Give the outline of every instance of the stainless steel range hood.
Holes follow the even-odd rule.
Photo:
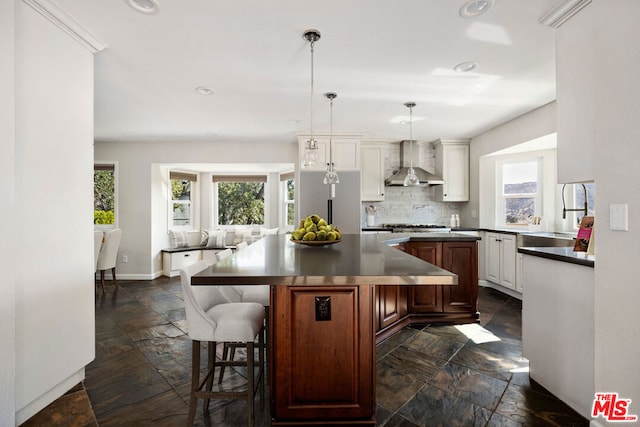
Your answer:
[[[392,175],[392,176],[385,180],[385,186],[403,186],[404,180],[408,172],[410,163],[409,152],[410,152],[409,145],[410,141],[406,140],[400,143],[400,169]],[[414,165],[413,168],[421,186],[440,185],[444,184],[444,180],[440,177],[434,175],[425,170]],[[414,164],[417,164],[417,156],[414,156]],[[417,147],[413,146],[415,150]]]

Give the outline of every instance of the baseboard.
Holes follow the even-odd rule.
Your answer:
[[[28,404],[16,411],[15,418],[16,425],[21,425],[34,415],[46,407],[51,403],[63,395],[72,388],[83,381],[85,378],[85,369],[83,367],[37,398]]]
[[[125,274],[116,272],[116,276],[118,280],[130,280],[134,281],[141,280],[152,280],[162,276],[162,271],[158,271],[150,274]],[[105,281],[112,281],[112,276],[110,271],[107,271],[105,275]],[[96,274],[97,279],[99,282],[99,274]]]
[[[479,286],[491,288],[497,290],[510,296],[517,299],[522,300],[522,293],[509,289],[495,283],[481,279],[479,279],[478,282]]]

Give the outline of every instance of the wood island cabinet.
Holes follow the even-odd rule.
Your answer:
[[[271,396],[272,414],[276,415],[271,425],[302,425],[304,420],[323,420],[322,425],[346,424],[373,425],[374,421],[371,416],[375,411],[375,355],[372,307],[374,286],[272,286],[272,330]],[[326,314],[324,318],[319,318],[318,302],[327,304],[322,312]]]
[[[479,321],[478,302],[478,266],[477,241],[409,241],[397,246],[397,248],[421,259],[458,275],[458,284],[454,286],[421,286],[401,285],[395,286],[389,285],[376,287],[376,336],[378,343],[410,323],[471,323]]]

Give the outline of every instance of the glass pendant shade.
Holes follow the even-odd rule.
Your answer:
[[[329,151],[329,160],[326,165],[326,172],[323,181],[324,184],[339,184],[339,176],[335,171],[335,167],[333,162],[332,153],[332,124],[333,100],[337,97],[337,93],[330,92],[325,94],[325,97],[330,100],[330,128]],[[336,191],[332,187],[332,197],[334,197],[333,192]]]
[[[307,143],[303,157],[302,162],[302,166],[305,168],[317,168],[324,164],[324,160],[321,155],[317,143],[314,139],[310,139]]]
[[[403,182],[403,186],[418,186],[419,182],[419,181],[412,166],[410,167],[406,176]]]

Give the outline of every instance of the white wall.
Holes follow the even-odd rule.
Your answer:
[[[127,143],[121,142],[95,142],[95,160],[107,159],[118,161],[119,170],[118,195],[119,216],[118,225],[124,231],[119,253],[128,255],[128,264],[123,264],[118,258],[117,271],[118,277],[133,279],[149,279],[159,276],[162,270],[161,249],[167,246],[166,221],[167,221],[166,204],[167,184],[162,182],[163,178],[162,164],[213,163],[297,163],[297,142],[269,143],[254,143],[231,144],[220,142],[158,142],[160,141]]]
[[[553,102],[548,104],[514,119],[473,138],[470,144],[470,199],[468,203],[461,206],[461,224],[468,226],[479,226],[481,205],[479,180],[480,172],[480,158],[488,154],[556,132],[556,106]]]
[[[15,222],[14,183],[15,99],[14,71],[15,61],[14,38],[14,1],[1,1],[0,6],[0,50],[2,57],[0,65],[0,133],[0,198],[2,205],[0,212],[0,233],[3,237],[0,241],[0,294],[0,361],[0,418],[0,425],[12,426],[15,422],[15,388],[7,385],[14,384],[15,378],[15,273],[14,264],[15,256],[13,251]]]
[[[640,157],[640,122],[637,115],[640,110],[640,87],[636,71],[640,66],[640,53],[637,41],[640,4],[637,0],[616,0],[615,2],[596,0],[589,7],[597,8],[593,11],[597,19],[594,51],[595,63],[584,66],[595,67],[595,127],[596,145],[595,149],[596,215],[595,314],[595,390],[617,392],[624,398],[632,399],[631,412],[640,416],[640,309],[640,269],[637,262],[640,233],[638,213],[640,209],[640,169],[637,162]],[[629,231],[613,231],[609,229],[609,204],[629,204]]]
[[[16,2],[15,34],[16,52],[15,85],[16,90],[15,151],[15,218],[12,226],[15,232],[12,249],[15,255],[15,422],[19,424],[84,379],[84,368],[94,357],[94,310],[92,213],[93,187],[92,182],[93,146],[93,58],[91,53],[23,2]]]

